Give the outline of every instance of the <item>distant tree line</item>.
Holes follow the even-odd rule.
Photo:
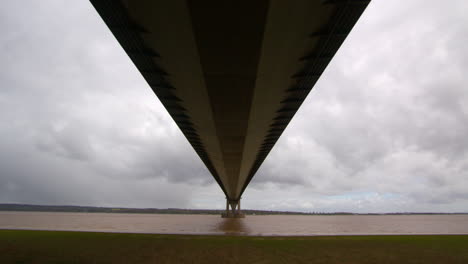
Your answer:
[[[169,208],[165,209],[151,208],[137,208],[103,207],[81,206],[59,205],[42,205],[20,204],[0,204],[0,211],[24,211],[47,212],[70,212],[93,213],[128,213],[151,214],[209,214],[218,215],[225,211],[223,210],[201,209],[191,209]],[[416,215],[449,214],[468,214],[468,213],[440,213],[428,212],[424,213],[418,212],[419,213],[411,212],[379,213],[360,214],[347,212],[335,212],[331,213],[323,212],[304,212],[282,211],[260,210],[251,210],[247,209],[241,211],[247,215]]]

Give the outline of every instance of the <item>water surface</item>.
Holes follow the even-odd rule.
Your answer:
[[[0,212],[0,229],[66,230],[82,231],[119,232],[173,234],[260,235],[278,235],[282,236],[289,235],[297,236],[310,235],[333,235],[398,234],[468,234],[468,215],[335,215],[312,215],[308,216],[300,215],[272,215],[248,216],[243,219],[224,219],[217,215],[141,214],[81,213],[31,212]]]

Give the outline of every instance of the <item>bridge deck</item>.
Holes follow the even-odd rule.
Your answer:
[[[196,1],[142,1],[91,0],[96,9],[186,137],[230,200],[238,200],[262,163],[370,1],[356,0],[299,0],[277,1],[273,0],[237,1],[204,0]]]

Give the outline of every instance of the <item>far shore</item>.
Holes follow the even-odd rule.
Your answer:
[[[150,214],[193,214],[216,215],[221,215],[225,210],[211,209],[195,209],[173,208],[137,208],[115,207],[76,206],[74,205],[38,205],[28,204],[0,203],[0,211],[33,212],[66,212],[101,213],[127,213]],[[468,214],[468,212],[397,212],[375,213],[336,212],[322,212],[318,211],[310,212],[286,211],[258,210],[250,209],[243,209],[242,212],[246,215],[459,215]]]
[[[177,233],[167,232],[163,233],[159,232],[141,232],[119,231],[105,231],[107,232],[84,230],[66,230],[48,229],[26,228],[0,228],[0,233],[3,231],[36,231],[43,232],[41,231],[50,232],[73,232],[96,233],[119,234],[128,234],[151,235],[160,235],[197,237],[212,236],[244,237],[283,238],[296,238],[319,237],[334,237],[367,236],[468,236],[468,233],[459,234],[455,234],[429,233],[421,234],[399,233],[354,233],[356,234],[350,233],[343,234],[339,233],[326,233],[304,234],[297,234],[293,235],[289,234],[266,234],[234,233],[217,233],[213,232],[199,233]]]

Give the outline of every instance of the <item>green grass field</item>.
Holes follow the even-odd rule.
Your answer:
[[[215,236],[165,235],[141,234],[106,233],[41,231],[0,230],[0,263],[160,263],[464,263],[468,263],[468,235],[454,236],[436,235],[420,236],[332,236],[310,237],[261,237]]]

